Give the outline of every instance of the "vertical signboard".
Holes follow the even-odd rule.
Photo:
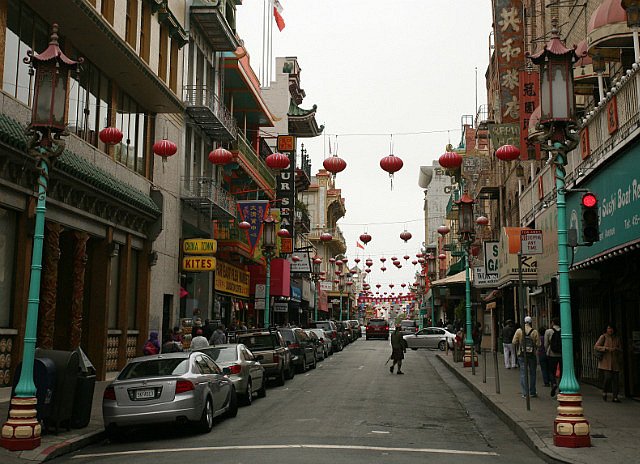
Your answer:
[[[519,80],[519,70],[523,68],[524,62],[524,51],[523,3],[521,0],[493,0],[493,18],[496,54],[500,88],[499,95],[500,123],[520,123]]]
[[[539,103],[539,76],[537,72],[527,71],[520,71],[519,85],[520,89],[520,159],[524,160],[529,159],[533,159],[540,160],[540,145],[528,139],[529,121],[533,112]],[[529,155],[529,148],[534,156]]]
[[[278,173],[276,194],[280,211],[280,229],[285,229],[289,231],[291,239],[294,235],[295,201],[295,137],[290,135],[282,135],[277,137],[277,150],[288,157],[290,161],[289,166]]]

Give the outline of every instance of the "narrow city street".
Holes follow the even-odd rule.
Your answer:
[[[56,462],[152,462],[156,464],[204,460],[224,463],[299,462],[361,463],[382,462],[406,463],[441,462],[514,462],[514,457],[519,463],[542,462],[538,457],[435,358],[436,351],[408,351],[403,368],[405,375],[391,375],[385,363],[390,353],[388,341],[361,339],[317,365],[317,369],[298,375],[283,387],[270,387],[265,399],[256,399],[251,406],[241,407],[236,418],[219,420],[210,433],[203,435],[174,425],[132,430],[123,441],[116,443],[105,441],[59,458]]]

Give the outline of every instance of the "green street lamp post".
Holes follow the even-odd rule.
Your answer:
[[[427,275],[429,280],[429,284],[431,292],[431,326],[434,327],[435,325],[435,316],[434,293],[434,289],[431,284],[436,280],[437,274],[437,270],[436,257],[433,251],[427,256]]]
[[[20,379],[16,387],[7,422],[3,425],[0,441],[0,446],[10,450],[32,450],[41,444],[41,426],[36,416],[36,388],[33,377],[41,276],[48,179],[53,162],[64,151],[65,143],[61,137],[69,135],[65,128],[68,108],[66,103],[70,73],[73,68],[77,69],[82,62],[82,57],[77,61],[72,60],[63,53],[58,44],[58,26],[54,23],[48,49],[36,56],[33,51],[28,51],[24,62],[30,65],[30,73],[35,72],[34,96],[32,110],[32,120],[26,132],[28,137],[27,148],[28,153],[35,158],[39,172],[37,204],[35,210],[35,224],[26,323],[24,338],[22,364]]]
[[[267,328],[271,325],[270,316],[270,284],[271,264],[271,260],[274,256],[277,245],[277,240],[276,227],[277,221],[269,213],[263,222],[263,242],[262,244],[263,252],[266,262],[266,277],[265,300],[265,310],[264,323]]]
[[[558,221],[558,270],[562,349],[562,377],[559,387],[557,416],[554,422],[554,445],[564,447],[590,447],[590,426],[583,414],[582,399],[574,367],[572,321],[568,264],[566,211],[565,198],[565,167],[567,163],[567,153],[577,146],[579,139],[578,127],[575,121],[575,97],[573,89],[573,64],[578,58],[574,48],[567,48],[560,39],[557,27],[557,19],[553,18],[552,38],[540,52],[529,57],[540,69],[540,94],[541,116],[538,124],[543,133],[538,139],[541,143],[541,148],[551,154],[556,176],[556,202]]]
[[[311,278],[314,283],[315,292],[314,297],[314,320],[318,321],[318,287],[320,279],[321,273],[321,268],[322,259],[316,254],[313,259],[312,268],[312,274]]]

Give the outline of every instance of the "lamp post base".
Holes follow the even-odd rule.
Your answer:
[[[20,397],[14,397],[11,401],[11,407],[8,420],[2,427],[0,442],[0,446],[11,451],[30,450],[37,448],[41,442],[41,425],[36,417],[37,413],[36,409],[37,399],[33,397],[24,398]]]
[[[465,345],[465,350],[463,360],[463,367],[472,367],[472,358],[475,365],[476,366],[478,366],[478,358],[472,345]]]
[[[582,397],[579,393],[558,393],[558,399],[559,405],[557,409],[558,415],[554,422],[554,445],[560,447],[565,447],[574,448],[591,446],[590,435],[590,426],[583,414]]]

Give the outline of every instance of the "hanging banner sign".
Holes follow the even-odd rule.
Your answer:
[[[255,200],[247,201],[243,200],[237,202],[242,221],[248,222],[250,224],[250,228],[245,231],[247,235],[251,250],[251,254],[253,254],[262,232],[263,222],[267,213],[269,202],[268,200]]]
[[[250,293],[250,273],[241,269],[221,261],[215,269],[215,290],[233,294],[238,296],[249,297]]]
[[[217,244],[216,240],[212,239],[185,239],[183,242],[183,252],[186,254],[215,254],[217,249]]]
[[[539,103],[539,78],[537,72],[519,71],[520,102],[520,160],[535,159],[540,161],[540,145],[528,139],[529,131],[529,121],[533,112]]]
[[[182,267],[183,271],[189,272],[193,272],[212,271],[216,269],[216,258],[208,256],[183,256]]]

